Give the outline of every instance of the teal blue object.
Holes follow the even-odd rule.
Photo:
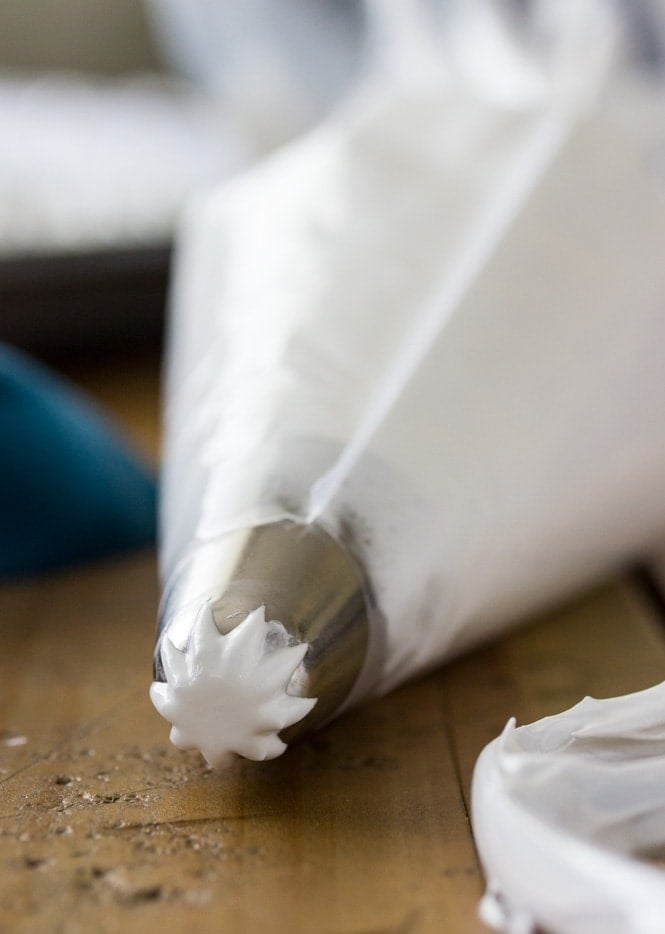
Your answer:
[[[49,370],[16,351],[0,344],[0,578],[36,572],[153,543],[156,525],[156,483],[148,470],[141,464],[95,406]]]

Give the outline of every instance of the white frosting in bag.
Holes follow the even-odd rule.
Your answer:
[[[166,423],[162,557],[165,580],[188,549],[235,528],[290,515],[303,521],[319,519],[353,550],[368,576],[386,626],[384,660],[358,687],[358,696],[388,688],[605,572],[661,535],[665,522],[665,437],[651,426],[665,424],[662,353],[665,341],[662,184],[648,159],[659,143],[660,90],[622,74],[607,79],[601,16],[561,45],[569,51],[541,68],[543,93],[497,101],[459,70],[425,83],[372,85],[317,131],[231,183],[193,209],[184,229],[175,291]]]

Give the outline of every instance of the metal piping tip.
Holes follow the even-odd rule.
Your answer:
[[[279,755],[293,739],[325,723],[338,711],[351,692],[365,664],[369,639],[368,591],[358,565],[343,546],[319,525],[283,520],[229,533],[217,540],[197,546],[178,571],[164,599],[159,622],[151,696],[158,709],[173,725],[171,740],[182,748],[199,747],[212,766],[225,765],[231,753],[261,760]]]

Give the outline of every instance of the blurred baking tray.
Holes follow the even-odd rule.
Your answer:
[[[150,247],[111,249],[94,252],[0,258],[0,338],[46,359],[78,355],[97,355],[113,351],[158,346],[162,336],[171,250],[169,244]]]

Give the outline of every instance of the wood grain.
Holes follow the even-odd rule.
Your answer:
[[[349,715],[289,750],[283,758],[267,764],[240,762],[222,776],[209,773],[195,753],[182,754],[168,745],[168,727],[151,708],[147,696],[157,595],[154,555],[142,554],[0,588],[3,647],[0,664],[0,932],[11,932],[316,932],[367,934],[438,932],[465,934],[482,931],[475,910],[482,887],[467,814],[470,774],[478,752],[514,714],[522,723],[567,707],[586,693],[613,694],[646,686],[665,677],[665,645],[658,621],[635,584],[616,582],[451,665]],[[132,393],[129,378],[118,396],[130,410],[150,394]]]

